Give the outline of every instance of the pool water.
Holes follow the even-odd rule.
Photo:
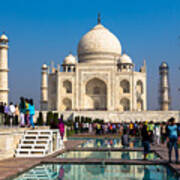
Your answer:
[[[57,156],[57,158],[87,158],[106,159],[127,159],[125,160],[134,159],[143,159],[143,152],[139,151],[69,151]],[[158,159],[159,158],[156,154],[152,152],[153,153],[149,153],[147,158],[150,160],[154,159]]]
[[[84,165],[68,164],[44,164],[37,166],[34,168],[14,179],[15,180],[41,180],[39,179],[46,180],[177,180],[178,178],[173,171],[172,171],[167,167],[159,165],[124,165],[92,165],[88,164]]]
[[[83,147],[85,148],[90,147],[93,148],[91,147],[99,148],[97,147],[102,148],[122,148],[123,146],[121,142],[121,138],[103,138],[105,139],[97,138],[86,138],[88,139],[84,139],[82,140],[87,140],[86,142],[78,146],[78,147],[83,148]],[[142,144],[140,139],[138,138],[130,138],[129,148],[130,146],[130,148],[137,147],[142,147]],[[73,140],[77,140],[75,137]]]

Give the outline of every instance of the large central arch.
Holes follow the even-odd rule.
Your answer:
[[[85,103],[84,105],[86,110],[107,110],[107,86],[105,82],[98,78],[93,78],[86,83],[85,88]]]

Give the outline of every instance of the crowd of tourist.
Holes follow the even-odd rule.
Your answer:
[[[22,97],[20,99],[20,103],[15,105],[11,102],[10,101],[9,105],[5,103],[0,102],[0,111],[1,115],[2,123],[7,126],[11,126],[30,127],[34,128],[35,126],[34,127],[33,117],[35,113],[35,107],[33,101],[33,99],[29,99]]]
[[[101,123],[77,122],[79,121],[74,122],[73,126],[75,131],[75,133],[89,133],[99,135],[117,134],[121,135],[122,145],[125,147],[129,147],[130,136],[131,137],[137,137],[141,138],[143,147],[144,147],[144,159],[147,159],[147,155],[149,154],[150,150],[150,143],[158,145],[166,143],[169,150],[169,160],[171,163],[171,157],[172,149],[175,148],[176,162],[178,162],[178,145],[180,141],[180,139],[178,142],[178,137],[180,137],[180,123],[175,124],[175,120],[172,116],[167,122],[155,123],[153,121],[147,122],[149,121],[143,122],[134,122],[126,123],[128,122],[118,123]]]
[[[75,121],[71,127],[75,132],[76,134],[81,133],[85,133],[94,135],[117,135],[121,136],[121,141],[124,148],[129,148],[130,137],[139,137],[142,141],[142,145],[144,148],[144,159],[147,159],[147,155],[149,154],[150,150],[150,143],[158,145],[167,143],[168,150],[169,154],[169,161],[172,162],[171,157],[173,147],[175,151],[176,164],[178,161],[178,144],[180,144],[180,132],[180,123],[175,123],[175,120],[172,116],[167,122],[155,123],[153,121],[147,122],[149,121],[141,122],[133,122],[111,123],[113,122],[104,123],[103,121],[95,122],[86,121],[86,122]],[[34,124],[33,117],[35,113],[35,107],[32,99],[28,99],[23,97],[20,98],[20,103],[15,105],[11,101],[9,105],[4,103],[0,103],[0,112],[3,118],[3,124],[6,125],[12,126],[14,125],[22,127],[32,127],[34,130]],[[59,119],[59,124],[58,126],[61,137],[63,140],[65,130],[65,126],[63,120],[64,119]]]

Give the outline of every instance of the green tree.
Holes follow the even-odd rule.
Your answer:
[[[46,125],[50,126],[53,120],[53,115],[52,111],[51,111],[47,113],[46,121]]]
[[[53,116],[53,120],[51,128],[53,129],[57,129],[58,127],[59,122],[58,115],[59,117],[58,113],[54,113]]]
[[[39,112],[39,115],[37,121],[37,125],[42,126],[44,125],[43,115],[42,112]]]

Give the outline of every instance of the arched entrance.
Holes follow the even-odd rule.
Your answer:
[[[137,111],[143,111],[143,100],[139,98],[138,100],[137,98]]]
[[[63,110],[66,111],[72,110],[72,103],[71,99],[67,98],[63,99]]]
[[[106,110],[107,108],[107,87],[104,81],[101,80],[97,78],[94,78],[90,80],[86,83],[85,90],[85,109],[88,110]]]
[[[123,98],[123,100],[122,98],[120,102],[121,108],[124,112],[125,111],[130,111],[130,103],[129,99],[125,98]]]

